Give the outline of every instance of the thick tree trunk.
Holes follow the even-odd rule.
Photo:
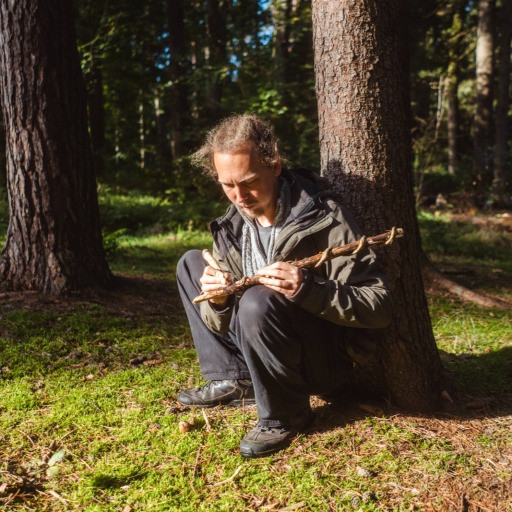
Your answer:
[[[494,204],[500,206],[505,204],[507,192],[511,190],[512,180],[512,174],[509,164],[509,140],[508,113],[510,102],[509,96],[511,65],[512,11],[512,0],[503,0],[500,14],[501,28],[499,42],[499,58],[497,104],[495,119],[495,142],[493,188],[492,199]]]
[[[443,373],[433,334],[420,272],[420,240],[413,200],[409,134],[405,109],[406,88],[401,70],[396,22],[397,4],[391,0],[347,0],[340,3],[327,0],[313,0],[313,13],[316,83],[319,114],[321,162],[322,170],[342,202],[353,212],[366,233],[382,232],[392,226],[402,226],[406,232],[405,238],[381,254],[394,296],[395,312],[391,327],[372,334],[379,339],[380,358],[383,366],[386,389],[395,405],[428,412],[439,405]]]
[[[189,128],[190,114],[190,109],[188,97],[188,89],[186,81],[187,67],[187,45],[185,29],[185,20],[183,0],[167,0],[167,14],[169,29],[169,43],[171,59],[170,64],[170,76],[172,84],[171,90],[170,123],[170,139],[172,158],[175,159],[184,155],[188,149],[186,144],[187,132]]]
[[[475,199],[480,203],[486,196],[486,189],[491,180],[491,154],[490,149],[492,114],[493,46],[493,16],[494,0],[479,0],[476,54],[476,98],[474,124],[474,175]]]
[[[91,148],[87,130],[86,97],[75,40],[71,3],[67,0],[40,1],[36,0],[6,0],[0,4],[0,70],[1,100],[7,139],[7,167],[10,221],[0,267],[0,285],[12,289],[28,289],[54,293],[105,284],[111,275],[103,252]]]

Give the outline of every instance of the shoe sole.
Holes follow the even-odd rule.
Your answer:
[[[245,458],[256,458],[265,457],[271,455],[280,451],[288,447],[292,443],[294,439],[308,430],[314,422],[316,418],[315,414],[311,414],[310,416],[296,433],[285,441],[278,445],[276,445],[271,448],[267,450],[255,452],[255,451],[249,448],[244,450],[245,449],[240,448],[240,455]]]
[[[255,399],[239,399],[233,400],[229,402],[222,402],[220,401],[216,403],[210,404],[189,404],[181,402],[178,398],[178,402],[182,405],[187,407],[206,408],[211,408],[219,406],[239,407],[243,407],[247,406],[256,405]]]

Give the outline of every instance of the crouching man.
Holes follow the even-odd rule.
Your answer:
[[[225,215],[210,223],[213,240],[213,255],[222,270],[215,269],[204,261],[200,251],[189,251],[180,260],[177,271],[179,290],[187,314],[205,385],[182,391],[177,398],[185,406],[209,407],[227,405],[257,404],[258,422],[240,442],[240,454],[245,457],[266,456],[288,446],[292,438],[309,426],[313,417],[309,401],[310,395],[327,394],[343,385],[351,366],[344,347],[344,327],[384,328],[390,321],[391,299],[373,252],[366,249],[352,256],[336,258],[311,271],[302,270],[285,262],[314,255],[329,247],[340,246],[357,240],[362,234],[352,216],[331,198],[319,178],[312,171],[283,169],[276,139],[271,126],[256,116],[242,115],[228,118],[208,133],[205,144],[194,155],[195,162],[217,181],[232,204]],[[239,296],[217,298],[194,305],[191,301],[202,292],[210,292],[242,277],[262,274],[261,284],[248,289]]]

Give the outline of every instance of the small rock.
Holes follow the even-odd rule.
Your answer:
[[[371,472],[359,466],[357,466],[356,469],[357,474],[361,477],[369,477],[371,476]]]
[[[365,491],[362,495],[361,499],[363,503],[367,503],[374,500],[375,499],[375,495],[371,492],[369,491]]]

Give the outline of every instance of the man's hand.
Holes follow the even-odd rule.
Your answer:
[[[303,281],[304,277],[301,269],[286,262],[276,262],[259,270],[256,274],[262,276],[259,282],[277,292],[281,293],[286,296],[291,296],[295,294]]]
[[[214,268],[208,265],[206,266],[200,279],[202,293],[211,292],[230,284],[232,280],[230,274]],[[228,300],[229,296],[208,299],[213,303],[221,306],[225,305]]]

